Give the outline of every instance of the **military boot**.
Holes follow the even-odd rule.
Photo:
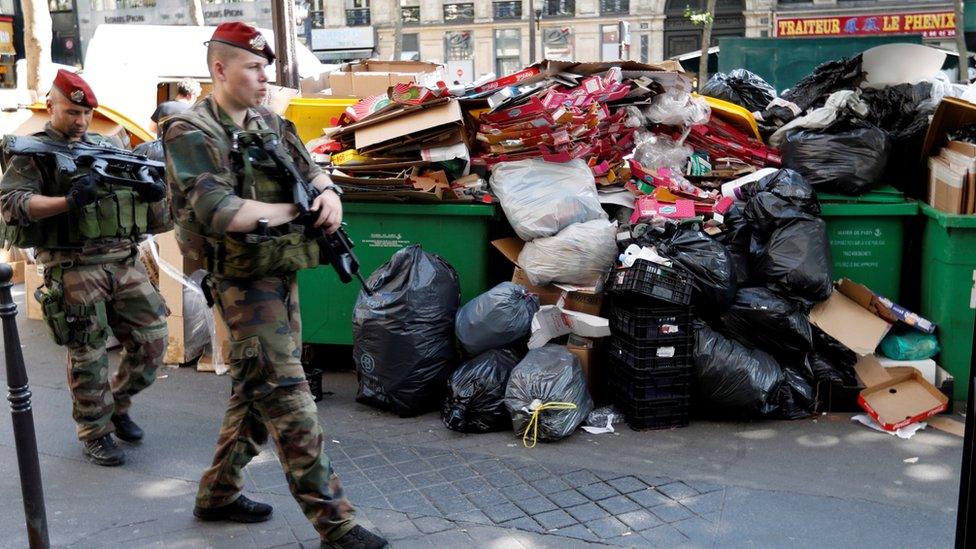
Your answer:
[[[125,460],[125,455],[122,449],[118,447],[111,434],[107,434],[99,438],[87,441],[83,441],[85,458],[96,465],[105,466],[116,466],[124,464]]]
[[[115,435],[122,440],[130,443],[139,441],[143,438],[144,434],[143,430],[134,422],[128,414],[112,414],[111,420],[115,428]]]
[[[270,505],[253,501],[241,494],[234,502],[220,507],[212,508],[203,508],[195,505],[193,512],[194,516],[203,521],[228,521],[244,523],[254,523],[267,521],[272,517],[273,509]]]
[[[356,525],[340,538],[331,541],[323,540],[321,544],[321,548],[334,549],[385,549],[389,547],[387,540],[360,526]]]

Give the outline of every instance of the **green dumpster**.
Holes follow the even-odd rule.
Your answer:
[[[900,297],[900,290],[906,219],[917,214],[918,208],[915,201],[905,199],[903,194],[892,187],[884,187],[857,197],[822,193],[818,193],[822,208],[822,216],[826,224],[833,262],[834,279],[847,278],[864,285],[876,292],[897,302]]]
[[[922,204],[921,208],[926,217],[923,235],[921,278],[921,307],[919,313],[937,325],[937,333],[941,349],[939,364],[958,380],[955,385],[955,399],[963,400],[967,399],[969,374],[976,309],[976,215],[962,215],[950,214],[937,210],[926,204]]]
[[[495,208],[489,205],[474,204],[344,203],[344,216],[348,234],[355,244],[354,251],[361,264],[361,270],[366,278],[400,249],[418,243],[427,251],[441,256],[455,268],[459,276],[463,303],[486,290],[488,286],[489,221],[495,214]],[[352,343],[352,312],[361,286],[355,280],[349,284],[341,284],[330,265],[298,272],[303,343],[348,345]]]

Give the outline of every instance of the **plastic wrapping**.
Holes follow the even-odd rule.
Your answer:
[[[526,243],[518,258],[518,263],[533,285],[544,285],[553,282],[584,286],[595,286],[599,284],[611,267],[617,255],[616,238],[616,226],[608,221],[600,219],[571,225],[555,236],[547,238],[542,238]]]
[[[360,292],[353,313],[353,357],[359,381],[357,401],[393,411],[403,418],[438,408],[448,376],[455,363],[454,340],[454,323],[460,299],[458,276],[453,268],[441,258],[424,252],[418,244],[398,251],[369,277],[367,284],[373,295]]]
[[[489,432],[510,429],[512,425],[504,400],[510,374],[519,361],[519,357],[510,350],[493,349],[480,354],[464,363],[451,374],[447,384],[447,393],[442,412],[442,419],[446,427],[454,431],[474,433]]]
[[[776,90],[768,83],[757,75],[745,69],[734,69],[727,74],[717,73],[710,78],[699,92],[703,95],[727,101],[743,107],[751,112],[762,111],[777,95]]]
[[[891,147],[890,139],[884,130],[864,122],[842,122],[822,131],[801,131],[789,134],[782,148],[783,166],[797,170],[809,184],[822,191],[859,195],[865,193],[879,184],[886,167]]]
[[[680,174],[684,172],[688,159],[694,151],[690,146],[677,143],[671,138],[665,135],[644,132],[639,134],[634,154],[635,160],[644,167],[655,172],[659,168],[669,168],[673,172]]]
[[[610,425],[622,424],[625,420],[625,416],[614,405],[594,409],[587,417],[584,423],[587,427],[604,428]]]
[[[742,288],[737,292],[735,303],[721,315],[722,330],[744,344],[772,353],[792,353],[805,354],[813,350],[812,329],[806,314],[793,303],[765,288]]]
[[[894,360],[922,360],[930,358],[939,353],[940,349],[937,337],[933,334],[927,334],[908,328],[898,326],[886,335],[879,345],[879,350],[887,357]]]
[[[576,159],[566,163],[550,163],[538,158],[512,162],[499,163],[493,168],[490,183],[510,223],[519,237],[526,241],[554,235],[570,225],[607,217],[600,204],[592,171],[582,159]]]
[[[539,297],[532,294],[523,286],[510,282],[503,282],[468,302],[458,312],[455,323],[455,331],[458,339],[464,349],[471,355],[477,355],[487,350],[502,347],[528,336],[530,332],[532,318],[539,309]]]
[[[207,303],[202,289],[199,284],[183,274],[182,270],[163,260],[159,254],[158,245],[152,235],[148,235],[145,241],[158,268],[177,281],[186,289],[195,294],[194,300],[202,300]],[[216,336],[216,325],[212,309],[203,306],[203,317],[210,340],[210,347],[215,373],[220,376],[228,371],[228,367],[223,361],[223,354],[220,340]]]
[[[764,243],[762,250],[757,256],[754,271],[765,279],[769,287],[783,295],[813,303],[827,300],[832,290],[832,260],[825,222],[821,219],[804,214],[784,222],[773,231],[768,241]]]
[[[505,404],[510,414],[514,430],[519,437],[525,435],[534,411],[549,403],[568,403],[576,406],[571,409],[543,409],[538,414],[537,440],[555,441],[570,435],[589,414],[593,406],[579,360],[564,346],[549,344],[540,348],[531,350],[512,372],[505,394]]]
[[[711,115],[711,110],[706,100],[700,97],[694,97],[690,93],[675,89],[671,89],[654,97],[651,105],[644,109],[644,114],[649,122],[673,126],[686,127],[694,125],[707,123]]]
[[[769,144],[774,147],[782,147],[785,140],[789,134],[802,130],[825,130],[840,120],[851,119],[863,119],[869,116],[870,110],[868,103],[863,100],[860,90],[840,90],[830,95],[823,106],[813,110],[802,116],[791,120],[769,137]]]
[[[701,312],[720,312],[729,306],[735,298],[736,288],[736,270],[732,256],[724,245],[697,228],[682,226],[658,247],[659,254],[672,260],[691,275],[694,287],[693,301]]]
[[[763,351],[749,348],[722,335],[701,322],[696,328],[693,362],[698,391],[707,404],[722,411],[748,417],[769,416],[777,412],[780,387],[784,380],[783,372],[775,359]]]
[[[183,335],[184,357],[194,359],[210,352],[211,339],[208,328],[207,315],[214,317],[203,295],[197,292],[189,286],[183,286]],[[203,278],[208,274],[204,269],[200,269],[191,274],[190,279],[197,287],[202,287]]]

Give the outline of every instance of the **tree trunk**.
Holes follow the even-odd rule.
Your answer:
[[[201,0],[188,0],[188,6],[190,21],[192,26],[204,26],[205,24],[202,4]]]
[[[708,64],[709,52],[713,23],[716,7],[716,0],[708,0],[706,10],[708,14],[708,18],[705,23],[702,34],[702,46],[699,66],[698,83],[698,89],[700,90],[708,80]]]
[[[52,62],[52,42],[53,38],[52,21],[47,0],[21,0],[21,7],[24,19],[24,42],[27,65],[27,87],[33,95],[32,99],[40,98],[50,83],[42,82],[42,75],[45,67],[50,66]]]
[[[965,22],[964,19],[964,9],[963,0],[953,0],[955,15],[955,40],[957,49],[959,56],[958,81],[963,84],[968,83],[969,78],[968,71],[969,62],[964,33]]]
[[[393,60],[396,61],[400,61],[402,56],[403,26],[402,13],[402,9],[400,0],[396,0],[395,2],[393,18],[394,20],[394,27]]]

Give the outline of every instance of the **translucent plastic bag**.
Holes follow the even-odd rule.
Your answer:
[[[606,220],[607,216],[600,204],[592,171],[582,159],[576,159],[566,163],[550,163],[538,158],[512,162],[499,163],[493,168],[490,183],[511,225],[522,240],[529,241],[538,238],[552,236],[570,225],[598,219]]]
[[[510,282],[503,282],[465,304],[458,312],[455,324],[456,335],[463,348],[471,355],[476,355],[488,350],[505,346],[528,336],[530,332],[532,319],[539,308],[539,298],[531,293],[523,286]]]
[[[694,97],[689,93],[679,90],[671,89],[654,97],[650,106],[643,111],[649,122],[673,126],[685,127],[706,123],[710,120],[711,110],[706,100],[701,97]]]
[[[537,239],[525,245],[518,258],[518,263],[524,271],[533,285],[543,285],[555,282],[584,286],[597,286],[609,270],[617,256],[616,239],[616,225],[606,220],[594,220],[571,225],[553,237]]]
[[[565,346],[550,344],[537,349],[531,350],[512,372],[505,394],[505,405],[510,413],[515,433],[522,437],[527,446],[533,446],[536,440],[555,441],[570,435],[584,420],[592,410],[593,406],[579,360]]]
[[[688,159],[694,151],[690,146],[677,143],[668,136],[648,132],[638,135],[634,156],[635,160],[644,167],[653,170],[660,168],[669,168],[678,174],[684,173]]]

